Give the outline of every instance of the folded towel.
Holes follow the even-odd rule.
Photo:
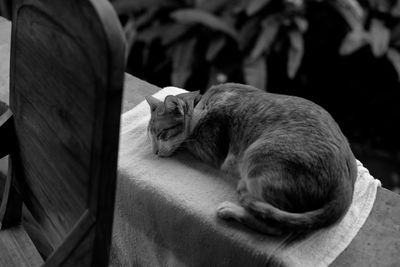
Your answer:
[[[341,222],[330,227],[313,232],[305,238],[288,242],[294,237],[290,234],[280,237],[271,237],[257,233],[235,222],[230,222],[218,219],[216,215],[216,206],[223,201],[237,202],[236,185],[237,181],[224,176],[218,171],[193,158],[189,153],[182,151],[169,158],[159,158],[151,154],[150,143],[145,131],[151,114],[147,103],[143,102],[122,116],[116,201],[113,232],[110,266],[286,266],[328,266],[348,246],[366,220],[373,206],[379,181],[374,179],[358,161],[358,177],[355,187],[353,202],[349,210]],[[186,91],[173,87],[167,87],[153,96],[162,100],[165,96],[181,93]]]

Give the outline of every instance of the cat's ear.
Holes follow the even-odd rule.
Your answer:
[[[166,108],[166,110],[177,113],[178,114],[183,115],[185,110],[186,105],[184,101],[176,96],[172,95],[168,95],[165,99],[164,103]]]
[[[201,96],[200,91],[196,91],[189,93],[191,94],[190,98],[193,102],[193,107],[195,107],[201,99],[202,95]]]
[[[200,91],[192,91],[194,92],[183,93],[176,96],[184,100],[185,103],[189,106],[194,108],[198,103],[201,99],[202,95],[201,96]]]
[[[157,108],[160,103],[162,103],[162,101],[152,96],[149,96],[145,97],[145,98],[148,103],[150,107],[152,113],[156,108]]]

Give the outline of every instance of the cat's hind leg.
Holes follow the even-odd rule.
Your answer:
[[[273,235],[281,235],[283,230],[273,227],[269,226],[261,220],[257,218],[243,207],[234,203],[226,201],[220,204],[217,209],[217,213],[218,217],[226,220],[231,219],[235,220],[239,222],[256,231],[260,232],[264,234]]]
[[[228,201],[225,201],[219,205],[217,209],[217,213],[218,217],[226,220],[231,219],[235,220],[243,224],[252,229],[265,234],[272,235],[281,235],[282,231],[279,229],[268,225],[263,221],[256,217],[242,206]],[[241,179],[238,184],[237,189],[239,196],[243,196],[248,194],[246,185],[245,180]]]
[[[237,156],[230,152],[229,152],[226,157],[223,163],[221,164],[220,168],[222,171],[235,177],[240,177],[240,174],[237,165]]]

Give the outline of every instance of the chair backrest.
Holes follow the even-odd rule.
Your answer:
[[[17,152],[12,155],[15,175],[14,182],[25,204],[39,224],[54,251],[49,260],[49,266],[64,265],[66,256],[75,253],[74,261],[85,255],[84,265],[100,266],[106,264],[111,237],[116,175],[120,118],[124,70],[125,66],[124,53],[125,46],[121,27],[117,17],[107,0],[15,0],[13,4],[10,79],[10,107],[14,115],[14,122],[16,134]]]

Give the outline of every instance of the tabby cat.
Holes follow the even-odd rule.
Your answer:
[[[356,161],[348,143],[336,122],[323,108],[303,98],[268,93],[247,85],[228,83],[212,87],[202,96],[197,92],[184,93],[176,96],[168,95],[163,102],[151,96],[145,97],[151,109],[151,117],[148,128],[152,142],[153,153],[161,157],[171,156],[179,147],[185,147],[198,158],[220,169],[228,174],[237,176],[239,180],[237,188],[240,205],[229,202],[221,203],[217,210],[217,215],[224,219],[234,219],[264,234],[277,235],[290,230],[310,230],[325,227],[338,221],[346,212],[351,204],[357,172]]]

